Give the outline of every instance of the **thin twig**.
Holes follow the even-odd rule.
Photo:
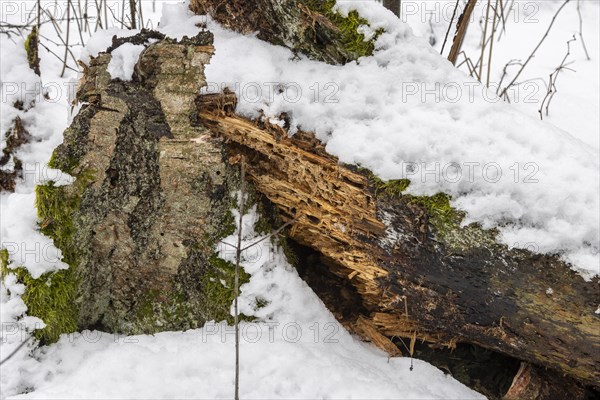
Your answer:
[[[82,46],[86,45],[85,44],[85,41],[83,37],[83,30],[79,20],[79,16],[77,15],[77,11],[75,8],[75,6],[72,1],[68,2],[71,4],[74,15],[78,18],[74,18],[76,22],[80,38]],[[78,1],[77,3],[79,4],[80,2]]]
[[[551,22],[542,38],[527,59],[523,64],[515,76],[512,80],[501,92],[499,97],[503,97],[507,91],[517,80],[531,60],[534,58],[537,51],[541,46],[547,37],[551,29],[559,14],[562,10],[571,0],[565,0],[564,2],[557,11],[553,17]]]
[[[11,359],[18,351],[28,343],[31,338],[31,336],[30,336],[18,345],[7,357],[0,361],[0,366]]]
[[[67,0],[67,26],[66,35],[65,52],[64,56],[63,67],[61,73],[61,78],[63,77],[66,69],[67,63],[67,59],[69,50],[70,28],[70,12],[71,0]]]
[[[508,74],[508,68],[515,65],[522,65],[522,61],[517,59],[513,59],[508,62],[507,62],[503,68],[503,71],[502,76],[498,85],[496,92],[496,93],[500,98],[499,92],[501,87],[504,80]]]
[[[243,248],[242,247],[242,252],[274,236],[281,232],[284,229],[290,225],[298,221],[300,217],[298,217],[291,220],[289,221],[276,230],[262,238]]]
[[[457,67],[458,68],[464,64],[466,64],[470,72],[470,76],[472,76],[479,80],[479,78],[477,75],[476,65],[473,64],[472,60],[468,57],[464,51],[460,51],[462,52],[458,55],[463,55],[465,59],[464,60],[464,61],[460,63]]]
[[[62,61],[62,57],[53,51],[48,47],[49,46],[44,45],[41,41],[37,43],[44,48],[47,52],[55,57],[60,61]],[[66,68],[75,72],[79,72],[79,70],[69,66],[66,67]],[[40,37],[48,39],[41,35],[40,35]]]
[[[500,34],[501,36],[502,32],[506,30],[506,21],[504,13],[504,0],[500,0],[499,5],[500,3],[500,11],[499,16],[500,14],[500,19],[502,22],[502,29]],[[500,39],[499,37],[498,40]]]
[[[41,15],[41,0],[38,0],[37,3],[37,18],[36,25],[38,33],[40,31]]]
[[[479,67],[479,72],[480,82],[482,81],[483,67],[483,59],[486,46],[487,36],[487,32],[489,20],[489,11],[491,7],[491,0],[488,0],[487,4],[484,29],[483,33],[483,37],[481,47],[481,51]]]
[[[584,40],[583,33],[583,20],[580,8],[580,0],[578,0],[577,3],[577,10],[579,18],[579,35],[586,57],[588,61],[591,60],[591,59],[588,52],[587,47]]]
[[[95,33],[100,27],[100,29],[104,29],[101,19],[102,15],[101,7],[102,5],[102,1],[104,0],[100,0],[100,3],[98,3],[98,0],[94,0],[95,2],[97,16],[96,19],[96,24],[94,29]]]
[[[139,4],[139,9],[138,13],[139,17],[139,26],[140,28],[144,28],[144,21],[143,12],[142,1],[140,0],[138,4]]]
[[[109,10],[112,16],[113,21],[116,21],[120,23],[121,25],[121,29],[123,29],[126,25],[128,29],[130,29],[125,23],[124,19],[120,19],[115,14],[115,12],[111,9],[113,8],[109,8]],[[122,13],[123,17],[124,18],[124,8]]]
[[[108,14],[107,10],[109,7],[107,5],[107,1],[109,0],[104,0],[104,7],[105,25],[105,29],[108,29]]]
[[[494,17],[491,36],[489,54],[488,61],[487,76],[487,80],[486,85],[489,89],[490,83],[491,69],[494,39],[496,28],[496,18],[498,14],[497,15],[498,0],[495,1],[494,12]]]
[[[443,55],[443,52],[449,36],[449,34],[453,25],[454,19],[456,15],[458,8],[460,0],[457,0],[455,5],[451,19],[449,23],[448,27],[440,53],[440,55]]]
[[[567,41],[567,51],[559,66],[550,74],[547,92],[542,102],[538,111],[541,120],[543,120],[543,110],[545,105],[546,116],[550,115],[549,114],[549,107],[553,98],[557,91],[556,83],[559,75],[562,70],[567,68],[571,63],[566,63],[567,60],[571,53],[570,46],[571,42],[577,40],[574,34],[571,40]]]
[[[515,0],[512,0],[510,5],[507,9],[503,7],[503,20],[506,21],[508,16],[509,16],[513,9],[514,8]],[[498,36],[498,40],[499,42],[501,38],[503,33],[506,33],[506,29],[505,28],[506,24],[505,22],[503,29],[500,33],[499,38]],[[504,9],[508,10],[507,11],[505,14]]]
[[[245,193],[245,161],[243,156],[241,160],[240,189],[239,212],[239,219],[238,238],[236,252],[235,280],[234,283],[234,313],[235,335],[235,388],[234,399],[239,400],[239,321],[238,308],[239,286],[239,274],[242,250],[241,246],[243,234],[243,222]]]
[[[86,33],[90,30],[89,27],[88,8],[88,0],[85,0],[84,8],[85,12],[83,13],[84,21],[85,21],[84,26],[84,32],[86,32]],[[78,4],[80,8],[80,6],[81,2],[79,0]],[[81,15],[81,10],[80,13]]]

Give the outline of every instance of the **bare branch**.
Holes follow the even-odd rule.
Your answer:
[[[500,94],[500,98],[504,96],[509,88],[514,85],[517,80],[531,60],[534,58],[537,51],[541,46],[547,37],[552,27],[558,16],[562,10],[571,0],[565,0],[564,2],[557,11],[553,17],[551,22],[548,28],[543,36],[540,41],[529,56],[510,83],[504,88]]]
[[[456,15],[458,8],[460,0],[457,0],[454,8],[452,16],[447,29],[442,47],[440,53],[440,55],[442,55],[449,36],[450,31],[453,25],[454,19]]]
[[[584,40],[583,33],[583,20],[580,8],[580,0],[578,0],[577,3],[577,10],[579,18],[579,35],[586,57],[588,61],[591,60],[591,59],[588,52],[587,47]]]
[[[477,2],[477,0],[469,0],[467,6],[462,14],[459,18],[457,24],[457,30],[454,38],[452,47],[449,54],[448,59],[450,61],[455,65],[459,54],[461,50],[463,41],[464,41],[471,16]]]
[[[498,0],[495,1],[494,12],[494,17],[491,36],[490,43],[489,55],[488,59],[487,78],[486,86],[489,88],[490,84],[491,70],[493,50],[495,31],[496,33],[496,22],[498,14],[497,12],[498,4]]]
[[[489,13],[491,6],[491,0],[488,0],[486,9],[485,24],[481,46],[481,51],[479,67],[479,78],[480,82],[482,81],[483,67],[483,59],[487,41],[487,32],[489,20]]]
[[[571,64],[566,62],[571,53],[570,47],[570,43],[577,40],[574,34],[571,40],[567,41],[567,51],[559,66],[550,74],[547,92],[542,102],[538,111],[540,117],[543,121],[543,114],[544,104],[545,106],[546,117],[549,115],[549,107],[553,98],[557,92],[556,82],[561,71],[565,69],[570,69],[567,67]]]
[[[31,338],[31,336],[29,337],[19,344],[7,357],[0,361],[0,365],[1,365],[8,361],[23,347],[28,343]]]

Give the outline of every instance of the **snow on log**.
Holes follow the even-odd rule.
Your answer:
[[[450,207],[446,196],[419,197],[403,194],[403,182],[383,182],[369,172],[355,166],[341,165],[311,133],[300,132],[290,137],[283,128],[263,121],[252,121],[233,114],[237,100],[232,92],[202,95],[198,103],[200,120],[212,133],[226,139],[229,153],[245,156],[248,161],[248,175],[260,193],[277,206],[284,221],[296,220],[288,235],[291,239],[318,252],[332,273],[350,283],[360,298],[360,307],[341,321],[350,329],[389,352],[396,348],[390,339],[394,337],[410,338],[416,333],[418,339],[452,347],[457,343],[472,343],[541,366],[556,370],[588,385],[597,386],[600,381],[600,335],[596,310],[600,295],[598,278],[587,282],[556,256],[535,254],[527,250],[511,249],[496,242],[494,230],[483,230],[475,224],[461,227],[463,215]],[[341,295],[326,303],[334,312],[345,299]]]

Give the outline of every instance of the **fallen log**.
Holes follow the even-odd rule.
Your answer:
[[[262,121],[252,121],[233,114],[236,101],[234,93],[202,95],[198,102],[199,121],[215,135],[225,139],[229,153],[244,155],[248,161],[247,173],[258,191],[277,207],[284,221],[297,220],[288,235],[292,240],[317,252],[324,266],[353,289],[360,302],[353,313],[338,316],[347,327],[389,352],[394,337],[411,338],[415,333],[419,340],[451,347],[459,343],[470,343],[557,371],[586,385],[600,386],[600,316],[594,313],[600,301],[599,279],[587,282],[557,256],[535,254],[527,250],[511,249],[497,242],[494,230],[484,230],[475,224],[460,227],[463,215],[450,207],[448,199],[443,193],[429,198],[402,194],[407,182],[396,181],[384,183],[370,173],[355,166],[341,165],[311,133],[299,132],[291,137],[281,128]],[[332,296],[326,303],[333,310],[339,308],[345,296]]]

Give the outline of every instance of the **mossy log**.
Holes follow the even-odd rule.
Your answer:
[[[511,249],[496,241],[496,231],[484,230],[474,224],[461,228],[463,215],[450,207],[447,196],[420,197],[402,194],[407,182],[382,182],[366,170],[339,163],[311,133],[299,132],[291,137],[281,128],[265,122],[249,120],[233,114],[236,100],[233,93],[200,96],[199,119],[214,135],[226,139],[229,153],[244,155],[248,161],[247,173],[258,190],[277,206],[284,220],[296,220],[288,235],[291,239],[318,252],[321,264],[355,290],[353,312],[336,314],[347,327],[389,352],[396,350],[392,337],[417,338],[428,342],[451,347],[458,343],[472,343],[567,375],[587,385],[600,385],[600,315],[594,314],[600,301],[599,280],[587,282],[556,256],[535,254],[527,250]],[[330,297],[322,296],[332,311],[341,310],[350,297],[341,292]]]
[[[233,1],[211,0],[191,0],[190,7],[195,13],[208,15],[224,26],[244,34],[257,34],[258,38],[274,44],[289,47],[294,53],[303,54],[313,59],[333,64],[342,64],[373,53],[376,36],[368,40],[356,29],[361,25],[368,25],[368,21],[360,17],[355,10],[344,17],[334,10],[335,0],[239,0]]]

